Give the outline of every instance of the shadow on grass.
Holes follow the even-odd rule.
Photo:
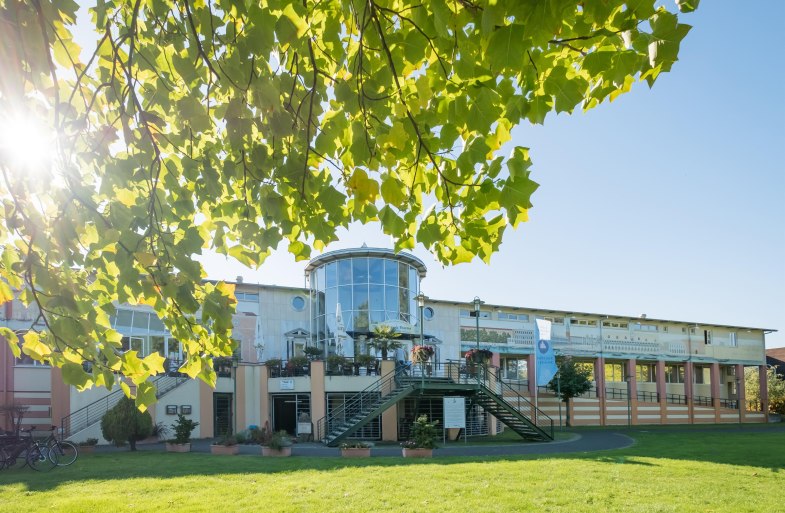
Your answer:
[[[560,446],[574,445],[570,443],[542,445],[550,453],[517,455],[498,452],[514,448],[496,445],[480,446],[487,453],[482,456],[450,456],[444,453],[433,459],[417,460],[378,456],[367,459],[343,459],[336,457],[317,457],[297,456],[290,458],[264,458],[254,455],[218,456],[202,453],[176,454],[149,450],[137,452],[112,452],[81,457],[72,466],[41,473],[27,469],[0,471],[0,488],[7,485],[23,485],[28,491],[44,491],[75,482],[92,480],[165,479],[197,476],[229,476],[241,474],[270,474],[303,471],[332,472],[347,468],[400,467],[466,464],[502,461],[510,462],[543,459],[566,460],[656,467],[666,465],[666,460],[679,460],[767,468],[774,472],[781,472],[785,466],[785,429],[754,432],[732,432],[717,430],[710,432],[641,432],[637,430],[625,432],[636,440],[634,445],[623,449],[606,450],[602,452],[557,452]],[[622,437],[618,432],[583,431],[581,436],[584,443],[593,436],[599,438]]]

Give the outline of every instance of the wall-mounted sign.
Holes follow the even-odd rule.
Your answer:
[[[292,379],[281,379],[279,383],[280,383],[280,389],[283,390],[294,390],[294,380]]]
[[[192,412],[192,406],[190,405],[181,405],[180,408],[180,413],[183,415],[190,415]]]
[[[166,414],[169,415],[176,415],[178,409],[177,405],[166,405]]]

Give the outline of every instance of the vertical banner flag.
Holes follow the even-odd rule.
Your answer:
[[[556,373],[558,369],[556,363],[551,340],[551,321],[535,319],[535,357],[536,379],[537,386],[544,386],[548,384]]]

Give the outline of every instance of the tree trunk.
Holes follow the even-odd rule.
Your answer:
[[[382,346],[381,351],[382,358],[383,360],[387,360],[388,354],[388,350],[386,346]]]
[[[132,438],[129,439],[129,444],[131,452],[132,451],[136,451],[136,439],[132,437]]]
[[[566,425],[567,427],[571,427],[570,406],[570,400],[569,398],[565,400],[566,408]]]

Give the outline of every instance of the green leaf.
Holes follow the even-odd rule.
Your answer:
[[[0,337],[5,339],[15,359],[21,357],[21,349],[18,342],[18,337],[16,333],[10,329],[6,327],[0,327]]]

